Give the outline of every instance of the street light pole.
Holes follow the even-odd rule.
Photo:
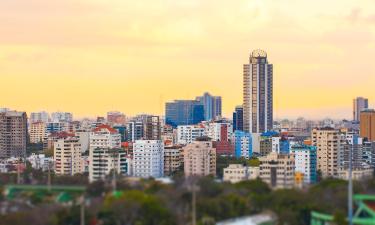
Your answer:
[[[353,198],[352,200],[353,194],[353,190],[352,173],[352,158],[354,146],[354,138],[351,147],[350,145],[349,154],[349,174],[348,191],[348,219],[349,225],[353,225]]]

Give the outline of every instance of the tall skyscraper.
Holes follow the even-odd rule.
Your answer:
[[[199,101],[191,100],[176,100],[173,102],[166,103],[166,124],[176,127],[180,125],[191,125],[196,124],[204,120],[204,107]]]
[[[233,131],[234,131],[238,130],[243,131],[243,107],[242,105],[240,106],[236,106],[235,111],[233,114]]]
[[[358,98],[353,99],[353,120],[356,121],[360,121],[360,115],[361,111],[362,111],[368,108],[368,99],[366,98],[360,97],[356,97]]]
[[[204,107],[204,120],[207,121],[213,120],[219,117],[221,117],[222,111],[222,100],[220,96],[212,96],[207,92],[200,96],[195,99],[200,102]]]
[[[360,135],[362,138],[366,138],[370,141],[375,141],[375,110],[371,109],[365,109],[367,110],[363,110],[360,114]]]
[[[268,63],[266,52],[261,50],[255,50],[250,54],[249,64],[244,64],[243,69],[243,102],[244,124],[244,131],[252,133],[262,133],[271,130],[273,125],[273,65]]]
[[[27,116],[25,112],[8,111],[6,112],[0,113],[0,158],[19,157],[26,157],[27,132]]]

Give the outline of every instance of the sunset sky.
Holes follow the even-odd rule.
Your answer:
[[[356,96],[369,97],[371,106],[375,108],[375,0],[369,0],[200,0],[49,0],[0,0],[0,106],[29,112],[42,110],[53,111],[72,111],[76,117],[104,115],[108,111],[117,110],[129,115],[144,113],[164,114],[164,102],[176,99],[191,99],[206,91],[223,97],[223,111],[228,117],[236,105],[242,104],[242,65],[248,62],[249,53],[254,49],[264,49],[268,54],[269,62],[274,64],[274,101],[276,118],[294,118],[300,116],[308,118],[351,118],[352,99]]]

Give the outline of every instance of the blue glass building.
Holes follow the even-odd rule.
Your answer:
[[[166,117],[166,124],[176,127],[180,125],[191,125],[199,123],[205,119],[204,114],[204,108],[203,104],[198,101],[194,100],[176,100],[173,102],[166,103],[165,113]]]
[[[201,96],[197,97],[196,100],[200,102],[204,107],[204,120],[207,121],[213,120],[219,117],[221,117],[222,111],[222,100],[220,96],[213,96],[206,92]]]
[[[234,139],[235,157],[238,158],[244,157],[247,158],[251,158],[253,154],[252,147],[252,138],[250,133],[244,132],[245,131],[236,130],[234,133]]]

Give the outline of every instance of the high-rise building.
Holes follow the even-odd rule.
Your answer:
[[[358,98],[353,99],[353,120],[356,121],[360,121],[360,114],[362,110],[368,109],[368,99],[366,98],[360,97],[356,97]]]
[[[200,96],[195,99],[200,102],[204,107],[204,120],[207,121],[213,120],[221,117],[222,111],[222,98],[219,96],[212,96],[207,92]]]
[[[98,148],[110,149],[115,148],[121,148],[121,136],[118,132],[118,131],[114,129],[107,125],[99,125],[97,128],[93,129],[93,130],[90,134],[90,152],[95,149]]]
[[[112,111],[107,113],[107,123],[113,125],[124,125],[126,121],[126,117],[123,113],[116,111]]]
[[[47,133],[46,132],[46,124],[43,122],[32,122],[29,127],[30,143],[42,143],[46,138]]]
[[[177,143],[180,144],[189,144],[196,140],[198,138],[203,136],[205,131],[204,127],[203,127],[199,125],[181,125],[177,127]]]
[[[82,158],[81,145],[78,138],[74,137],[70,137],[66,138],[57,140],[54,144],[54,152],[55,170],[56,175],[72,175],[83,172],[82,163]]]
[[[166,103],[166,124],[176,127],[180,125],[190,125],[197,124],[205,119],[204,114],[204,107],[199,101],[189,100],[176,100],[173,102]]]
[[[144,134],[144,125],[142,121],[130,121],[132,122],[128,122],[126,126],[126,133],[127,131],[126,139],[127,141],[134,142],[143,138]]]
[[[216,149],[212,147],[212,142],[207,138],[199,138],[192,143],[187,145],[183,148],[184,152],[184,172],[186,177],[193,176],[201,176],[216,175]]]
[[[181,169],[182,169],[183,163],[183,151],[182,146],[172,146],[168,147],[164,147],[164,175],[166,176],[170,176]]]
[[[0,113],[0,158],[19,157],[26,157],[27,131],[27,116],[25,112],[8,111]]]
[[[235,156],[236,158],[240,158],[242,157],[247,159],[251,158],[253,154],[252,147],[252,139],[251,134],[243,131],[238,130],[234,132],[234,140]]]
[[[266,156],[264,156],[259,158],[260,164],[260,178],[272,188],[292,188],[294,185],[295,166],[295,162],[294,155],[279,154],[276,152],[272,152]]]
[[[291,153],[294,155],[295,159],[295,172],[298,172],[302,174],[304,179],[303,181],[305,184],[309,184],[314,183],[317,181],[317,156],[316,147],[314,146],[300,145],[299,144],[291,146]]]
[[[49,120],[49,116],[48,112],[42,111],[38,112],[32,112],[30,115],[30,119],[29,117],[30,123],[42,122],[47,123]]]
[[[149,115],[145,118],[144,131],[144,139],[147,140],[161,140],[161,128],[159,116],[155,116]]]
[[[239,130],[242,131],[243,129],[243,107],[242,105],[240,106],[236,106],[235,111],[233,114],[233,131]]]
[[[89,161],[89,181],[92,182],[98,180],[102,180],[106,178],[112,172],[116,171],[117,174],[122,175],[131,175],[132,171],[132,159],[128,157],[123,149],[115,148],[110,149],[108,148],[95,148],[90,152]]]
[[[250,56],[249,63],[243,65],[243,105],[244,131],[252,133],[261,133],[267,131],[272,130],[273,126],[273,65],[268,63],[266,51],[258,50],[254,50]]]
[[[133,166],[134,176],[139,177],[147,178],[151,177],[158,178],[163,177],[164,173],[164,146],[161,140],[136,140],[133,146]]]
[[[366,138],[370,141],[375,141],[375,110],[371,109],[365,109],[367,110],[363,110],[360,114],[360,135],[362,138]]]
[[[73,120],[73,114],[69,112],[54,112],[53,114],[52,112],[51,118],[52,122],[72,122]]]
[[[340,152],[342,152],[343,145],[345,144],[345,136],[342,135],[340,131],[332,128],[323,128],[319,129],[312,129],[312,145],[317,147],[317,170],[320,171],[323,177],[337,177],[338,173],[338,169],[340,161]]]

